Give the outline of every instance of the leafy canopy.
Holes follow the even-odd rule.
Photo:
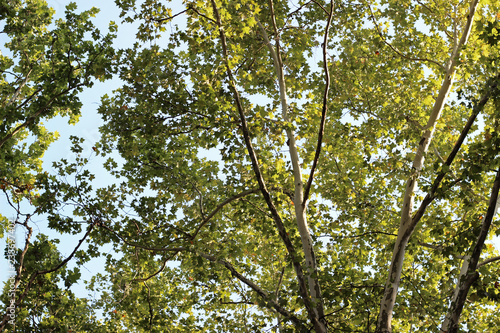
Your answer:
[[[89,20],[97,10],[77,14],[72,4],[63,19],[49,32],[51,12],[42,2],[26,1],[2,13],[14,58],[2,60],[3,141],[1,146],[4,194],[14,199],[31,198],[36,213],[45,213],[50,228],[61,233],[81,234],[89,250],[78,247],[66,259],[57,254],[56,242],[43,236],[17,255],[26,271],[16,276],[25,295],[16,299],[22,311],[17,325],[27,329],[61,327],[54,314],[70,303],[64,321],[75,331],[86,331],[89,324],[103,330],[142,332],[330,331],[425,332],[469,330],[483,332],[499,327],[498,251],[486,240],[500,233],[498,223],[492,220],[500,182],[494,174],[499,168],[499,4],[495,1],[331,1],[186,1],[180,6],[159,1],[116,0],[123,23],[139,23],[134,46],[115,50],[110,45],[116,26],[104,38]],[[40,156],[53,138],[40,123],[40,119],[69,114],[78,116],[81,105],[76,96],[96,79],[109,79],[114,72],[122,82],[121,87],[102,97],[99,112],[104,122],[95,152],[107,159],[103,167],[117,179],[109,188],[94,183],[92,171],[82,171],[86,161],[80,138],[72,138],[77,160],[56,162],[54,176],[40,168]],[[104,322],[97,322],[87,300],[77,299],[57,282],[60,277],[67,287],[79,280],[79,272],[64,267],[71,259],[80,264],[100,255],[106,258],[105,270],[92,278],[87,287],[100,295],[91,306],[102,311]],[[39,137],[27,150],[22,145],[28,132]],[[62,304],[51,309],[47,293]],[[107,254],[102,250],[110,243],[118,255]],[[44,263],[35,254],[44,252],[52,261]]]

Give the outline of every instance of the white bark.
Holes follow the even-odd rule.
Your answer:
[[[463,260],[463,262],[459,276],[457,285],[454,291],[454,294],[451,302],[452,304],[457,301],[459,295],[460,287],[460,281],[464,281],[467,275],[469,269],[470,259],[470,255],[466,255]],[[448,313],[442,325],[442,333],[445,328],[449,326],[451,321],[451,315],[452,314]]]
[[[304,194],[302,178],[302,173],[297,148],[294,131],[288,128],[286,131],[289,145],[290,159],[291,159],[294,179],[294,200],[295,214],[306,262],[306,274],[309,286],[309,291],[316,316],[320,319],[324,316],[320,286],[317,277],[317,267],[312,240],[307,223],[306,205],[302,205]],[[282,111],[282,116],[284,121],[289,121],[286,88],[282,64],[280,60],[279,56],[270,42],[267,33],[261,23],[257,21],[263,36],[272,56],[278,80],[280,93],[280,99]],[[326,332],[326,327],[323,331]]]
[[[451,89],[458,59],[462,47],[466,44],[470,34],[475,12],[479,1],[473,0],[471,3],[469,12],[465,26],[461,37],[459,43],[454,45],[447,65],[444,79],[426,126],[425,131],[419,143],[412,167],[412,172],[407,182],[403,200],[403,204],[398,235],[394,248],[391,264],[386,282],[377,323],[377,332],[392,332],[391,323],[393,310],[399,286],[406,247],[410,237],[416,225],[412,220],[412,210],[414,202],[414,194],[418,187],[418,178],[423,167],[426,153],[434,135],[435,127],[443,109],[448,95]]]
[[[280,216],[272,200],[262,175],[255,151],[252,145],[245,113],[241,101],[233,74],[230,65],[229,67],[227,42],[224,30],[215,0],[211,0],[214,14],[219,30],[226,70],[234,96],[241,123],[241,127],[246,146],[248,150],[248,154],[252,162],[252,167],[257,181],[263,197],[266,202],[275,223],[277,230],[285,245],[289,254],[296,273],[299,286],[299,292],[309,317],[313,324],[316,332],[326,332],[325,325],[320,320],[312,304],[308,291],[308,287],[304,277],[302,265],[298,261],[295,249],[287,234]]]
[[[459,320],[467,298],[468,293],[472,284],[479,278],[479,274],[477,270],[479,263],[480,256],[491,227],[497,203],[500,186],[500,168],[497,172],[491,193],[487,211],[482,221],[480,232],[474,245],[469,255],[465,256],[459,277],[449,309],[442,326],[441,332],[452,333],[457,333],[459,330]]]

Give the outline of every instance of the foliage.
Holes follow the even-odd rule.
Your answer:
[[[87,287],[101,295],[93,306],[102,310],[108,329],[141,332],[332,331],[385,332],[488,331],[499,327],[498,251],[484,241],[500,231],[493,218],[498,195],[499,145],[499,3],[494,1],[380,1],[324,2],[186,1],[176,13],[161,1],[117,1],[123,22],[140,22],[134,47],[112,51],[98,33],[92,35],[95,43],[73,42],[86,36],[82,30],[91,13],[75,14],[70,10],[58,28],[68,36],[65,43],[44,50],[54,39],[38,37],[48,63],[34,66],[40,87],[65,94],[45,117],[79,111],[72,94],[92,83],[91,77],[105,79],[115,72],[124,84],[111,94],[103,95],[99,111],[105,123],[101,128],[102,140],[94,147],[97,154],[108,158],[104,166],[117,180],[112,186],[99,188],[90,171],[82,171],[85,164],[79,138],[73,138],[73,150],[79,156],[74,163],[63,160],[54,164],[59,174],[50,175],[31,165],[9,164],[19,174],[36,175],[40,196],[32,203],[39,213],[45,213],[51,229],[62,233],[83,234],[89,251],[75,251],[74,258],[82,262],[99,255],[106,244],[112,244],[119,256],[107,255],[105,271],[92,279]],[[89,303],[59,290],[56,279],[50,284],[54,295],[73,305],[66,324],[89,310]],[[64,266],[71,258],[59,259],[55,248],[45,249],[62,263],[56,273],[73,283],[78,277]],[[52,62],[60,65],[61,78],[71,75],[59,88],[49,89]],[[10,136],[0,151],[7,155],[23,137],[19,134]],[[34,105],[9,123],[25,122],[42,107]],[[23,304],[43,304],[44,298],[30,291]],[[22,315],[50,318],[54,310],[40,306],[40,312]],[[78,74],[73,62],[64,61],[71,54],[83,58]],[[45,270],[31,266],[27,255],[25,267],[28,274]],[[96,323],[89,314],[79,331]],[[33,103],[26,83],[25,108]],[[61,210],[70,204],[74,212],[64,217]],[[34,119],[24,127],[36,135]]]
[[[65,20],[59,20],[51,28],[53,11],[44,1],[8,1],[2,3],[0,18],[4,24],[2,33],[7,39],[0,60],[2,74],[0,83],[2,114],[2,121],[0,125],[0,173],[1,188],[15,190],[18,195],[25,196],[34,189],[35,175],[42,172],[41,158],[48,146],[57,137],[57,133],[50,133],[43,126],[42,121],[58,116],[69,116],[69,122],[74,124],[80,115],[81,103],[77,95],[85,88],[92,87],[94,79],[105,79],[110,77],[109,67],[114,51],[110,45],[113,35],[102,36],[89,19],[97,14],[97,9],[75,14],[76,5],[72,4],[67,8]]]
[[[82,107],[78,94],[93,85],[95,80],[104,80],[111,77],[110,65],[115,52],[111,45],[114,33],[103,36],[90,20],[99,12],[96,8],[78,13],[74,2],[66,8],[65,19],[53,20],[54,10],[43,1],[36,0],[26,1],[14,0],[0,2],[0,17],[4,44],[0,58],[0,102],[1,106],[0,137],[0,187],[15,217],[10,222],[5,215],[0,215],[0,235],[4,235],[4,229],[11,223],[24,226],[28,236],[23,250],[16,255],[16,262],[20,264],[14,280],[17,288],[16,313],[17,331],[30,332],[34,330],[67,332],[71,329],[96,327],[96,320],[89,317],[93,310],[86,300],[77,298],[68,288],[79,279],[78,269],[71,270],[60,264],[62,260],[57,248],[58,239],[50,240],[45,235],[39,233],[37,241],[31,242],[32,228],[28,222],[31,216],[51,209],[51,201],[45,200],[39,201],[40,196],[48,196],[40,188],[49,174],[42,167],[42,158],[47,148],[58,136],[57,132],[51,133],[43,126],[43,121],[56,117],[69,117],[69,124],[76,124]],[[6,304],[10,304],[8,282],[1,300]],[[33,205],[28,215],[22,211],[28,202]],[[2,314],[1,330],[5,329],[6,321]],[[110,25],[110,31],[116,31],[116,26]],[[2,209],[2,214],[7,214],[7,210]]]

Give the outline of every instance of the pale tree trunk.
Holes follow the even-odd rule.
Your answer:
[[[324,312],[320,286],[317,277],[317,265],[312,241],[307,222],[307,218],[306,205],[302,205],[304,196],[304,188],[302,180],[302,173],[297,148],[294,131],[288,128],[286,131],[293,172],[294,182],[294,204],[296,220],[300,236],[306,263],[306,272],[312,304],[316,315],[319,320],[323,322]],[[278,46],[276,51],[272,44],[271,44],[266,31],[262,24],[258,21],[259,26],[263,36],[272,56],[279,83],[280,97],[282,112],[282,117],[285,122],[289,121],[286,88],[282,64]],[[326,332],[326,326],[323,324],[322,330],[316,332]],[[272,9],[272,0],[270,3]],[[272,17],[274,21],[274,15]]]
[[[235,80],[229,65],[227,45],[224,29],[215,0],[211,0],[214,14],[219,31],[223,52],[224,61],[231,88],[233,92],[236,105],[241,122],[242,132],[255,175],[264,199],[269,207],[271,215],[276,225],[278,232],[283,240],[295,269],[299,286],[299,292],[310,319],[316,332],[323,333],[327,331],[326,326],[323,320],[323,309],[321,299],[319,301],[311,296],[310,287],[307,288],[302,267],[299,262],[294,247],[287,234],[279,214],[271,198],[264,181],[255,152],[252,145],[248,129],[245,113],[240,99]],[[287,106],[282,66],[275,66],[278,73],[278,78],[280,82],[280,94],[284,115],[287,115]],[[290,146],[294,146],[295,150],[292,154],[292,159],[294,163],[294,178],[298,174],[300,177],[300,168],[294,135],[292,134]],[[300,217],[306,215],[304,210],[297,217],[298,223],[305,223],[305,226],[309,240],[307,243],[312,251],[312,241],[308,231],[306,221]],[[296,185],[294,203],[296,202],[298,197],[303,198],[302,183],[300,179],[299,186]],[[267,43],[274,58],[281,62],[276,56],[280,52],[275,52],[267,37],[267,35],[260,22],[259,25],[267,39]],[[317,280],[313,279],[313,290],[320,292]],[[311,274],[305,272],[307,277],[309,286],[311,285]],[[304,249],[306,258],[310,257],[311,253]],[[314,252],[312,252],[313,263],[315,268]],[[266,293],[261,293],[261,297],[267,298]],[[299,166],[298,171],[295,166]],[[273,21],[275,29],[276,24]],[[254,290],[257,289],[255,285]]]
[[[500,186],[500,168],[497,172],[495,180],[492,189],[488,209],[483,219],[480,233],[477,239],[471,254],[464,258],[460,274],[448,312],[442,325],[441,332],[451,333],[455,333],[459,331],[459,319],[465,303],[470,286],[479,278],[479,273],[475,270],[477,269],[481,253],[496,211]]]
[[[384,294],[381,301],[380,311],[378,316],[376,332],[385,333],[392,332],[391,322],[395,302],[400,282],[405,252],[409,239],[413,232],[416,226],[416,222],[412,218],[412,211],[414,203],[414,196],[415,192],[418,188],[418,179],[424,163],[424,158],[433,137],[436,124],[445,105],[446,98],[451,89],[458,58],[462,48],[467,42],[472,26],[474,16],[479,0],[472,0],[469,12],[463,32],[459,42],[455,44],[448,62],[444,79],[427,124],[425,127],[425,131],[419,143],[412,167],[412,172],[407,182],[403,199],[403,203],[400,224],[397,239],[394,248],[390,267],[385,285]]]
[[[306,263],[306,274],[308,281],[310,295],[315,314],[321,323],[321,327],[315,327],[317,332],[326,332],[326,327],[324,319],[324,311],[320,285],[317,277],[318,275],[317,264],[312,240],[307,222],[307,206],[304,201],[304,185],[302,179],[302,174],[295,137],[294,131],[290,129],[286,130],[294,180],[294,204],[296,220],[300,236]],[[284,75],[279,46],[278,33],[275,18],[273,4],[272,0],[269,3],[271,11],[271,16],[276,39],[276,44],[274,48],[271,43],[265,29],[259,21],[257,21],[262,34],[272,56],[274,65],[278,79],[283,120],[287,122],[289,121],[285,79]]]

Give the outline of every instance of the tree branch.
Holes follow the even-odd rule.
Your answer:
[[[233,277],[235,277],[251,288],[253,290],[265,301],[266,305],[274,309],[281,314],[286,318],[293,322],[297,328],[301,330],[301,332],[307,332],[308,330],[304,323],[287,310],[280,306],[278,302],[273,299],[269,294],[254,283],[250,280],[237,271],[232,264],[227,261],[223,259],[219,259],[214,256],[209,255],[204,253],[197,253],[202,257],[212,262],[216,263],[221,264],[227,268],[231,273]]]
[[[192,7],[188,7],[188,8],[180,12],[169,17],[163,18],[162,19],[158,19],[152,18],[153,21],[160,23],[166,21],[171,20],[180,15],[185,13],[189,10],[193,8]]]
[[[452,333],[457,333],[459,330],[459,321],[471,284],[479,278],[479,273],[477,272],[478,264],[483,247],[491,226],[493,218],[495,214],[495,210],[500,188],[500,169],[498,169],[496,175],[492,188],[488,208],[483,220],[480,232],[474,245],[471,255],[466,256],[463,263],[461,271],[449,309],[441,329],[443,332]]]
[[[322,332],[326,331],[326,324],[317,319],[324,317],[323,304],[320,285],[317,276],[317,266],[313,244],[307,223],[306,207],[303,203],[304,198],[302,174],[294,130],[287,128],[286,131],[294,180],[294,206],[296,222],[301,239],[302,247],[306,262],[307,278],[311,299],[316,306],[310,318],[314,326],[318,332]],[[273,0],[269,0],[269,7],[271,14],[271,19],[275,37],[275,47],[271,44],[269,37],[264,27],[256,16],[256,20],[262,35],[272,57],[279,87],[280,102],[282,110],[282,117],[285,122],[289,122],[288,108],[285,78],[279,43],[279,36],[274,9]]]
[[[180,252],[180,250],[178,251],[174,251],[176,252],[167,258],[168,259],[163,260],[161,267],[155,272],[148,276],[144,278],[135,278],[130,281],[133,282],[145,282],[162,272],[166,266],[166,263],[176,255]]]
[[[192,6],[190,6],[189,9],[193,11],[198,15],[204,18],[213,23],[217,24],[217,21],[201,13],[195,8]]]
[[[312,0],[312,2],[313,2],[317,5],[325,12],[328,17],[331,17],[333,12],[333,0],[331,3],[332,5],[331,10],[329,13],[325,8],[325,7],[316,0]]]
[[[477,268],[481,268],[480,267],[493,262],[498,261],[500,260],[500,256],[495,256],[497,257],[493,257],[485,260],[479,263],[478,262]]]
[[[240,117],[241,125],[245,143],[252,165],[253,170],[262,194],[267,205],[270,210],[272,216],[279,234],[285,244],[296,273],[299,287],[299,291],[305,307],[312,320],[314,321],[315,315],[309,298],[302,268],[294,247],[289,237],[286,233],[285,227],[268,191],[260,169],[256,154],[252,144],[245,114],[232,71],[229,65],[229,58],[226,37],[217,6],[215,0],[211,0],[211,2],[219,31],[223,54],[223,60],[226,67],[226,71],[229,79],[229,83],[233,93],[237,109]]]
[[[472,0],[467,18],[459,44],[451,53],[444,77],[438,94],[428,120],[425,130],[418,144],[417,149],[412,165],[412,171],[406,183],[401,212],[400,225],[398,231],[398,235],[393,250],[393,254],[386,280],[386,286],[381,301],[380,310],[378,315],[376,332],[381,333],[392,332],[392,318],[398,292],[407,244],[416,226],[412,216],[415,194],[418,189],[418,182],[424,163],[426,153],[433,138],[437,122],[445,105],[446,100],[452,86],[453,79],[457,65],[458,57],[462,47],[466,44],[471,31],[474,15],[478,4],[478,0]]]
[[[325,125],[326,121],[326,114],[328,110],[328,94],[330,86],[330,75],[328,65],[327,54],[327,50],[329,30],[332,20],[334,7],[333,0],[331,3],[331,9],[327,20],[327,24],[325,28],[324,38],[323,43],[323,64],[325,76],[325,87],[323,95],[323,102],[321,120],[319,130],[316,150],[308,181],[305,187],[303,201],[301,206],[305,207],[308,199],[314,176],[314,173],[316,169],[321,151],[324,132]]]

